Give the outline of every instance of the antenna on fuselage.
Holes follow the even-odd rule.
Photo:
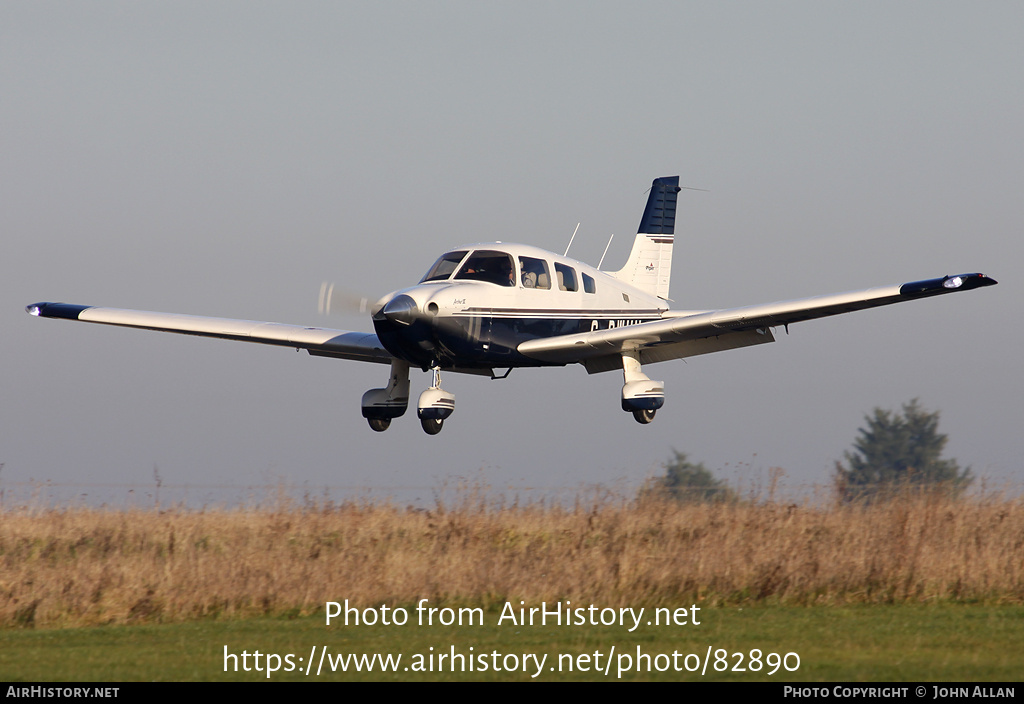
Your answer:
[[[578,223],[572,235],[564,253],[563,256],[567,256],[569,250],[579,228],[581,223]]]
[[[614,238],[614,234],[612,234],[609,239],[601,258],[597,266],[599,270],[601,266],[609,248],[613,238]]]

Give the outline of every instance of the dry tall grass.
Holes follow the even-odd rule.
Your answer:
[[[770,601],[776,603],[897,603],[939,601],[1024,602],[1024,506],[1020,500],[980,499],[955,501],[935,496],[918,496],[874,506],[823,509],[774,503],[673,504],[609,500],[575,507],[497,506],[482,499],[468,499],[453,507],[422,511],[381,504],[312,505],[240,510],[101,511],[86,508],[6,511],[0,514],[0,627],[61,626],[238,617],[260,614],[308,614],[324,609],[324,602],[348,599],[359,607],[412,604],[425,597],[434,605],[500,605],[506,600],[533,605],[569,598],[574,604],[627,605],[715,604]]]

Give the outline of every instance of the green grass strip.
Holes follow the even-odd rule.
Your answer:
[[[497,681],[616,680],[626,654],[635,662],[638,648],[652,659],[622,674],[621,680],[770,681],[1018,681],[1024,669],[1024,607],[968,605],[898,606],[792,607],[765,606],[700,610],[701,625],[642,625],[631,633],[622,626],[497,625],[498,612],[485,613],[484,625],[462,626],[326,626],[323,618],[203,621],[180,624],[96,627],[60,630],[0,630],[0,681],[266,681],[266,653],[281,655],[280,670],[269,675],[271,681]],[[351,660],[348,672],[330,671],[330,656],[378,653],[402,656],[396,672],[382,672],[377,661],[372,671],[355,671]],[[798,653],[800,669],[768,675],[767,653]],[[451,671],[451,648],[465,657],[473,656],[474,671]],[[710,645],[713,654],[704,673],[685,671],[696,662],[690,653],[705,658]],[[751,671],[750,650],[761,650],[761,671]],[[547,656],[538,677],[536,661],[523,655]],[[315,674],[324,645],[328,654],[320,675]],[[313,650],[316,663],[308,675],[304,671]],[[468,660],[456,660],[456,670],[468,670]],[[256,670],[255,651],[262,653],[261,671]],[[225,649],[235,656],[225,671]],[[683,672],[672,670],[673,651]],[[416,656],[428,670],[415,672]],[[602,672],[614,648],[608,676]],[[720,649],[727,657],[716,659],[713,652]],[[250,653],[244,672],[242,652]],[[289,673],[285,654],[293,655]],[[488,663],[482,671],[480,656]]]

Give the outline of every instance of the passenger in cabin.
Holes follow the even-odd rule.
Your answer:
[[[547,272],[547,265],[543,260],[531,257],[524,256],[520,256],[519,259],[522,272],[521,281],[524,288],[535,288],[548,289],[549,287]]]
[[[462,268],[454,277],[458,280],[463,279],[485,281],[501,286],[515,286],[515,271],[512,259],[507,253],[485,250],[480,250],[471,255]]]

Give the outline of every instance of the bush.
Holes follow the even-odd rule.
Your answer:
[[[736,493],[722,480],[715,479],[711,472],[701,463],[695,464],[689,461],[686,454],[673,449],[674,456],[665,465],[666,471],[665,475],[651,480],[641,489],[640,498],[659,498],[686,503],[691,502],[709,502],[732,501],[736,499]]]
[[[941,490],[955,497],[961,494],[973,480],[970,468],[961,471],[955,459],[941,459],[948,437],[938,432],[939,412],[926,412],[915,399],[902,406],[902,414],[875,408],[871,416],[865,416],[866,426],[859,429],[860,435],[854,442],[854,452],[845,452],[846,465],[837,461],[834,479],[837,496],[841,502],[882,499],[907,490]]]

